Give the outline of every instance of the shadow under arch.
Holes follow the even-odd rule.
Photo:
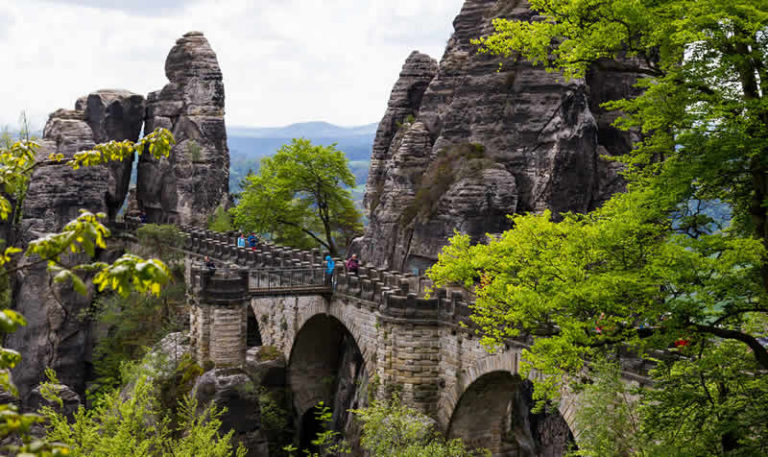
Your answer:
[[[248,306],[246,311],[247,313],[246,338],[246,345],[247,349],[257,346],[263,346],[262,337],[259,323],[256,317],[255,312],[252,307]]]
[[[337,318],[322,313],[307,320],[296,335],[289,358],[287,374],[288,385],[293,395],[293,404],[301,448],[312,450],[309,444],[321,425],[315,419],[315,406],[321,402],[330,407],[333,413],[332,425],[334,430],[341,432],[346,436],[357,433],[348,410],[365,406],[368,378],[362,353],[351,332]]]
[[[448,438],[459,438],[470,448],[487,448],[494,457],[562,457],[569,450],[573,440],[573,436],[567,423],[556,408],[537,414],[532,413],[532,384],[507,371],[492,371],[479,377],[463,392],[451,416],[448,431]]]

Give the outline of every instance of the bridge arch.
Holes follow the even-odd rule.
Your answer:
[[[509,371],[495,370],[481,375],[468,386],[459,399],[450,419],[447,434],[449,438],[460,438],[470,448],[486,448],[496,457],[560,457],[564,455],[573,439],[569,426],[557,410],[536,414],[529,412],[533,404],[531,399],[532,383]]]
[[[331,408],[333,415],[333,429],[346,432],[352,425],[351,414],[347,411],[366,405],[368,377],[362,352],[355,338],[348,328],[337,318],[329,314],[316,314],[305,321],[295,336],[288,362],[287,378],[289,387],[293,395],[293,405],[299,427],[299,436],[302,449],[311,449],[309,443],[321,429],[315,418],[315,406],[321,402]]]

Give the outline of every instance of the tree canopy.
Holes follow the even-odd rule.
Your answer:
[[[248,176],[239,203],[233,211],[235,226],[244,230],[270,235],[275,241],[298,248],[308,248],[320,245],[335,255],[339,255],[339,249],[362,231],[361,217],[352,200],[350,189],[355,186],[355,177],[349,170],[347,157],[333,145],[327,146],[314,145],[307,139],[295,139],[280,148],[274,156],[262,159],[258,174]]]
[[[530,0],[537,15],[534,22],[494,21],[495,33],[477,40],[481,52],[504,56],[516,54],[567,78],[581,78],[589,68],[636,72],[640,91],[634,98],[610,102],[604,106],[623,112],[616,125],[640,133],[642,140],[623,158],[628,189],[591,214],[564,214],[561,222],[553,222],[551,213],[513,216],[514,228],[485,244],[471,246],[468,236],[456,235],[429,273],[438,285],[461,283],[476,293],[473,317],[490,346],[508,338],[527,334],[534,342],[525,355],[526,368],[544,375],[537,385],[537,398],[555,397],[563,384],[576,378],[588,364],[629,349],[646,357],[656,356],[657,367],[652,374],[657,387],[643,392],[645,448],[639,445],[629,455],[761,455],[767,453],[768,359],[764,341],[768,334],[768,105],[765,98],[768,88],[768,2],[761,0]]]

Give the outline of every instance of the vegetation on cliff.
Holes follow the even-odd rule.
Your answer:
[[[34,265],[46,264],[53,282],[70,285],[78,293],[87,294],[88,288],[83,279],[84,274],[93,274],[93,282],[98,290],[111,290],[126,297],[132,290],[157,294],[168,279],[169,271],[163,262],[157,259],[146,259],[127,253],[111,264],[101,262],[72,263],[68,254],[84,254],[92,258],[97,250],[105,248],[110,232],[101,222],[105,215],[82,211],[79,217],[64,226],[61,232],[47,235],[29,243],[25,251],[14,246],[7,246],[0,257],[0,265],[3,277],[23,271]],[[145,151],[157,158],[167,157],[174,140],[170,131],[159,129],[136,143],[125,141],[97,145],[93,150],[78,152],[66,164],[74,169],[111,163]],[[10,196],[17,195],[37,165],[35,159],[37,144],[21,140],[0,149],[0,179],[4,193],[0,194],[0,218],[6,221],[13,212]],[[33,438],[30,434],[31,427],[43,419],[35,414],[21,414],[14,403],[2,403],[0,407],[0,438],[14,437],[19,440],[11,448],[11,452],[27,455],[67,455],[66,447]],[[13,394],[17,392],[10,377],[10,370],[22,360],[16,351],[0,347],[0,389]],[[0,313],[0,334],[11,333],[26,323],[22,315],[10,309],[3,309]],[[52,155],[51,160],[64,160],[61,155]]]
[[[186,287],[184,276],[183,254],[178,249],[183,243],[183,235],[178,227],[170,225],[145,224],[137,229],[138,244],[132,253],[142,256],[154,255],[165,263],[169,268],[168,281],[158,294],[149,294],[133,291],[127,297],[116,294],[105,294],[98,297],[88,311],[89,317],[96,320],[105,331],[98,339],[94,348],[94,373],[96,377],[88,393],[92,395],[117,388],[124,383],[122,366],[126,363],[140,360],[152,346],[166,335],[183,329],[187,320],[186,301]]]
[[[349,170],[347,157],[333,146],[318,146],[305,139],[294,139],[291,143],[284,145],[274,156],[262,159],[258,173],[245,178],[246,184],[237,207],[233,209],[234,223],[237,228],[271,236],[276,242],[298,248],[309,248],[321,246],[335,256],[351,239],[362,231],[361,217],[352,200],[350,189],[355,187],[355,177]]]
[[[473,319],[481,328],[489,346],[522,334],[532,335],[534,343],[525,355],[526,368],[545,375],[537,386],[538,399],[555,396],[565,382],[578,378],[586,362],[614,358],[625,347],[646,357],[659,357],[653,376],[656,388],[641,391],[640,420],[629,449],[616,442],[610,449],[583,442],[579,455],[764,455],[768,450],[768,354],[765,343],[768,334],[768,189],[768,80],[768,4],[761,0],[565,1],[531,0],[531,6],[543,19],[532,23],[496,20],[496,33],[478,41],[482,52],[507,56],[513,53],[571,77],[582,77],[591,65],[641,74],[638,97],[608,103],[608,107],[624,112],[616,125],[642,133],[642,140],[622,159],[629,190],[590,214],[563,214],[563,221],[555,224],[550,213],[514,216],[514,228],[486,244],[472,246],[468,237],[456,235],[429,274],[439,285],[458,282],[473,288],[477,296]],[[597,423],[613,428],[610,418]]]

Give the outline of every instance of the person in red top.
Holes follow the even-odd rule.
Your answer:
[[[352,255],[346,262],[346,267],[348,272],[357,275],[359,270],[359,261],[357,257],[357,254],[352,254]]]

